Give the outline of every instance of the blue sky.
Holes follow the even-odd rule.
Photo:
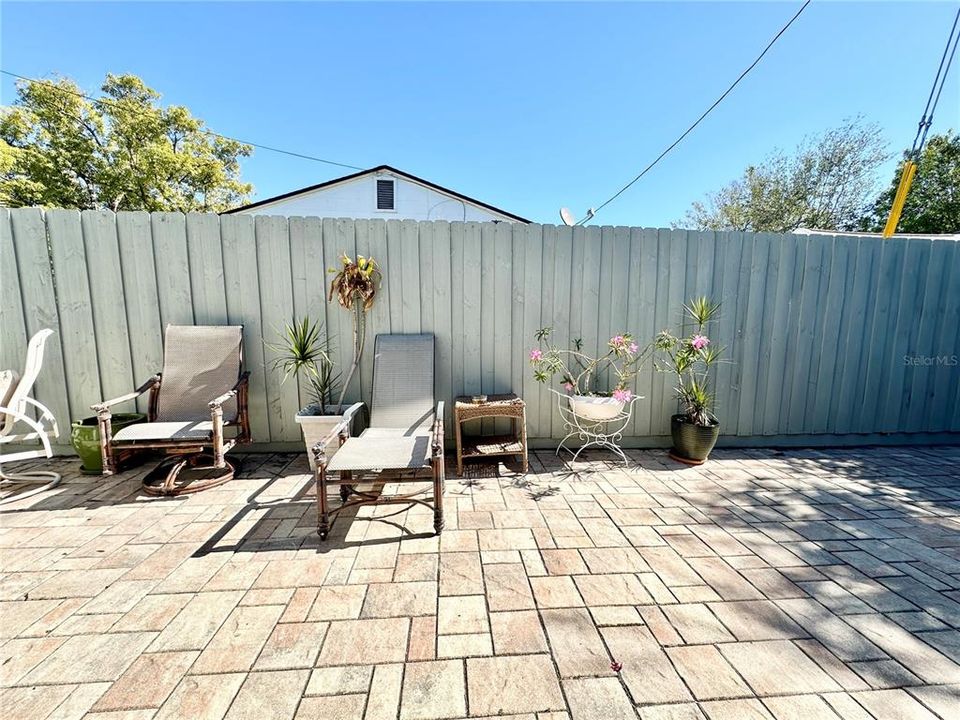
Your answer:
[[[169,102],[186,105],[217,132],[364,167],[387,163],[540,222],[558,222],[557,208],[569,205],[578,216],[614,193],[674,139],[743,70],[801,3],[385,3],[2,3],[2,68],[28,76],[68,75],[93,92],[107,72],[137,73]],[[597,223],[663,226],[680,218],[692,202],[725,183],[777,147],[791,148],[803,138],[859,113],[880,124],[893,152],[910,144],[957,5],[953,2],[840,3],[815,0],[761,63],[719,108],[656,168],[597,217]],[[332,178],[350,171],[258,150],[244,165],[243,174],[262,198]],[[960,58],[943,95],[933,131],[960,127]],[[13,82],[5,76],[0,86],[5,104],[13,98]]]

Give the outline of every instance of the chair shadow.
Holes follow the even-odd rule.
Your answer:
[[[390,519],[407,512],[415,503],[397,505],[395,510],[370,516],[359,516],[360,508],[372,505],[357,505],[346,508],[333,518],[330,533],[326,540],[320,540],[317,531],[317,511],[314,479],[309,476],[292,496],[261,501],[260,497],[285,476],[278,474],[264,480],[263,484],[248,496],[242,507],[193,553],[194,558],[216,553],[263,552],[281,549],[300,549],[315,548],[318,553],[353,547],[391,544],[410,539],[434,537],[433,530],[418,532]],[[381,523],[397,529],[400,534],[384,537],[362,537],[349,541],[347,537],[357,521]],[[385,486],[396,483],[398,478],[388,475],[376,480],[366,480],[357,484],[365,487],[364,492],[383,494]],[[296,535],[283,538],[271,538],[270,533],[282,522],[289,521],[294,515],[298,518]],[[261,511],[262,516],[243,534],[227,543],[223,542],[250,514]],[[335,510],[340,507],[339,484],[335,482],[328,487],[330,507]],[[293,515],[290,509],[302,506],[302,512]],[[429,482],[428,477],[414,482]]]

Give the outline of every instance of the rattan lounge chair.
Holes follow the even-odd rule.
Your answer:
[[[43,485],[28,492],[11,495],[0,502],[19,500],[55,487],[61,480],[60,473],[39,470],[12,474],[4,473],[2,463],[49,457],[53,455],[50,439],[60,436],[55,417],[44,405],[29,396],[42,367],[43,354],[46,341],[54,332],[48,328],[34,334],[29,343],[22,377],[14,370],[0,371],[0,444],[40,442],[40,446],[0,456],[0,486],[43,483]],[[30,406],[36,411],[36,419],[30,415]],[[14,432],[15,427],[21,431]]]
[[[153,377],[130,394],[92,406],[98,417],[104,475],[113,475],[122,459],[147,449],[172,455],[143,480],[143,490],[150,495],[175,495],[203,490],[233,479],[234,467],[224,456],[236,444],[250,442],[250,428],[247,407],[248,372],[242,372],[242,326],[167,326],[165,334],[163,372]],[[148,422],[126,426],[113,436],[111,428],[111,406],[135,399],[149,390]],[[179,482],[181,472],[189,466],[190,472]]]
[[[350,437],[351,420],[363,404],[358,402],[347,410],[342,421],[315,447],[318,514],[318,533],[323,540],[328,537],[332,518],[344,509],[362,504],[420,503],[434,509],[434,531],[439,534],[443,527],[444,453],[443,402],[434,403],[434,337],[430,335],[378,335],[376,339],[370,427],[357,437]],[[421,497],[427,490],[391,496],[357,490],[354,483],[354,474],[389,471],[390,477],[383,482],[424,481],[422,473],[430,469],[432,480],[432,497]],[[330,510],[327,495],[328,475],[331,471],[339,474],[341,505]],[[337,451],[328,458],[327,448],[339,442]]]

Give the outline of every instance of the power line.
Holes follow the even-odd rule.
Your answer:
[[[282,149],[236,138],[201,128],[199,132],[217,138],[237,142],[263,150],[277,153],[330,165],[355,170],[364,170],[365,168],[326,159],[302,153]],[[6,70],[0,69],[0,73],[28,82],[36,83],[94,102],[116,105],[116,102],[106,98],[94,98],[83,93],[75,91],[47,81],[31,78]],[[144,112],[138,113],[145,116]]]
[[[639,180],[656,165],[692,131],[705,119],[710,112],[718,106],[761,60],[778,40],[810,4],[811,0],[806,0],[797,12],[776,34],[757,57],[706,111],[701,114],[693,124],[689,126],[686,130],[653,161],[643,169],[640,173],[608,199],[596,207],[592,215],[584,219],[589,220],[603,208],[617,198]]]
[[[917,133],[911,151],[911,156],[915,155],[923,146],[932,123],[933,117],[955,53],[960,39],[960,32],[954,37],[960,17],[960,9],[958,9],[939,64],[923,114],[919,123]],[[954,46],[951,51],[951,41]]]

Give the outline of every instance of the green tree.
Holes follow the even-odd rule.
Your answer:
[[[950,130],[945,134],[931,136],[916,160],[918,167],[902,211],[897,230],[903,233],[960,233],[960,136]],[[875,202],[872,212],[865,218],[861,228],[878,232],[883,230],[890,212],[905,162],[910,154],[905,151],[889,187],[882,192]]]
[[[11,106],[0,107],[0,204],[11,206],[35,205],[89,209],[220,212],[245,201],[253,187],[240,181],[239,157],[250,156],[252,147],[208,132],[203,123],[182,106],[160,107],[160,95],[133,75],[107,75],[99,98],[89,101],[75,83],[63,78],[52,81],[24,81],[17,84],[17,98]]]
[[[759,164],[748,166],[742,176],[707,197],[704,202],[695,202],[678,226],[709,230],[791,232],[800,227],[833,230],[843,230],[857,227],[875,192],[877,169],[888,156],[878,127],[857,118],[802,142],[791,155],[777,150]]]

